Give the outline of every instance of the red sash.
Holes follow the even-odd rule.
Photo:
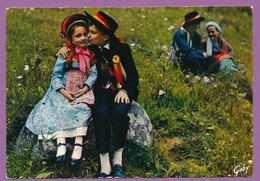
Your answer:
[[[230,53],[220,53],[222,54],[214,55],[214,56],[218,64],[222,59],[226,58],[230,58],[232,57],[228,54]]]

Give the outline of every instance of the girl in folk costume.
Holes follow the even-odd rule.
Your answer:
[[[68,17],[62,22],[61,29],[61,33],[62,37],[66,38],[66,43],[70,51],[68,58],[66,60],[63,56],[58,57],[51,77],[50,87],[43,98],[34,108],[28,118],[25,126],[31,131],[38,136],[39,140],[52,138],[57,139],[57,147],[56,161],[59,163],[66,161],[66,138],[75,138],[75,142],[73,152],[71,158],[71,166],[77,166],[81,161],[83,145],[83,136],[86,135],[88,126],[91,120],[91,112],[90,105],[94,105],[94,96],[92,88],[97,78],[97,72],[95,54],[85,46],[88,42],[89,23],[87,17],[82,14],[75,14]]]
[[[237,72],[238,70],[236,66],[233,61],[232,57],[230,55],[232,48],[220,35],[222,32],[222,30],[220,26],[215,22],[211,22],[213,21],[206,23],[205,29],[208,34],[208,38],[202,42],[202,45],[205,52],[209,55],[213,55],[217,61],[220,70],[224,70],[226,72]]]

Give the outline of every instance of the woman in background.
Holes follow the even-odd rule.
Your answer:
[[[222,70],[224,70],[226,72],[236,72],[239,70],[238,69],[233,61],[233,59],[231,56],[232,48],[228,42],[227,42],[221,37],[220,36],[222,32],[222,30],[219,25],[215,22],[213,22],[211,21],[206,24],[205,28],[208,35],[208,38],[202,42],[202,45],[203,49],[209,56],[212,55],[214,56],[216,60],[219,65],[219,69]]]

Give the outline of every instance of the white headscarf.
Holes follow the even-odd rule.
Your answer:
[[[220,34],[222,33],[222,29],[221,28],[216,22],[211,21],[209,22],[205,25],[205,29],[207,32],[207,28],[210,26],[214,26],[216,29]],[[211,56],[212,55],[212,51],[213,45],[211,40],[208,36],[207,41],[207,46],[206,51],[207,55]]]
[[[211,21],[209,22],[205,25],[205,29],[207,32],[207,28],[210,26],[214,26],[218,32],[222,33],[222,29],[221,28],[216,22]]]

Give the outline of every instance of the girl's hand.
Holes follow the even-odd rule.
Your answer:
[[[66,98],[70,101],[72,101],[76,99],[75,94],[72,92],[68,91],[64,89],[60,89],[59,92]]]
[[[84,86],[83,88],[76,91],[75,94],[75,98],[78,98],[79,97],[88,91],[89,91],[89,87],[88,86]]]
[[[203,52],[203,56],[206,57],[207,57],[207,53],[205,52]]]
[[[58,52],[57,55],[58,57],[63,56],[65,59],[68,58],[70,49],[66,47],[62,47]]]
[[[130,101],[128,95],[126,94],[127,93],[121,90],[117,93],[117,94],[114,100],[114,102],[119,103],[121,99],[121,103],[128,103],[126,104],[130,103]]]

